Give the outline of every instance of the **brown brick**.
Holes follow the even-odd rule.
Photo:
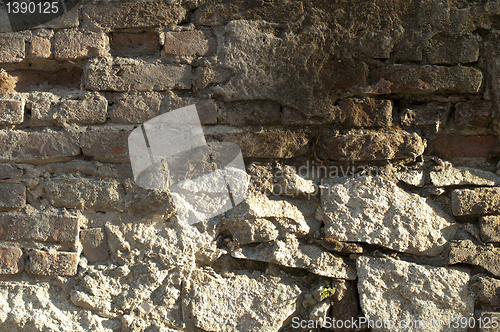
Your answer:
[[[20,169],[14,166],[6,164],[7,165],[0,165],[0,180],[20,178],[23,174],[23,170]]]
[[[230,125],[236,126],[257,125],[275,124],[280,122],[281,117],[280,110],[280,106],[278,103],[270,101],[243,101],[239,102],[227,103],[226,106],[228,110],[227,121]]]
[[[38,251],[31,251],[29,254],[29,272],[36,275],[57,276],[74,276],[77,271],[78,262],[79,258],[77,253],[69,252],[61,252],[53,253]]]
[[[102,57],[106,55],[107,51],[106,47],[107,43],[107,38],[105,34],[101,33],[85,33],[74,30],[68,31],[59,31],[54,36],[54,56],[56,59],[67,60],[96,57]]]
[[[97,262],[106,261],[109,257],[108,248],[105,229],[101,228],[92,228],[90,229],[82,230],[81,235],[81,241],[83,248],[83,254],[87,259],[89,263],[93,263]]]
[[[336,90],[348,89],[357,86],[367,86],[368,67],[364,62],[353,60],[334,60],[326,63],[320,71],[320,78],[325,88]]]
[[[0,102],[0,125],[6,125],[21,124],[24,119],[24,102],[18,100],[6,99],[2,99]]]
[[[392,103],[388,100],[378,100],[370,98],[364,98],[360,99],[356,98],[343,99],[338,108],[336,108],[337,112],[334,115],[334,122],[348,127],[388,127],[392,126]]]
[[[210,32],[197,30],[195,31],[169,32],[165,34],[164,41],[164,47],[162,55],[164,56],[171,55],[198,56],[210,56],[215,54],[217,46],[214,36]]]
[[[0,211],[13,211],[20,210],[25,207],[26,203],[26,187],[22,184],[0,183]]]
[[[175,88],[180,89],[187,89],[191,88],[192,71],[190,65],[165,64],[154,62],[148,62],[136,59],[129,59],[121,61],[117,63],[110,59],[92,59],[84,69],[85,88],[98,91],[162,91]]]
[[[50,58],[52,54],[51,53],[51,43],[49,39],[37,36],[32,36],[31,41],[28,48],[27,57],[32,59],[41,58]]]
[[[381,93],[413,94],[444,93],[479,93],[482,85],[483,76],[482,72],[475,68],[462,66],[451,67],[437,66],[425,66],[401,65],[398,64],[380,68],[375,70],[371,75],[373,85],[382,82],[387,82],[387,87]]]
[[[136,33],[115,32],[110,34],[110,45],[112,54],[120,56],[137,56],[151,54],[155,54],[159,55],[161,49],[159,33],[155,31],[148,31],[150,32]]]
[[[318,157],[323,160],[352,160],[357,161],[384,160],[414,158],[423,154],[425,146],[420,136],[414,133],[410,133],[403,131],[397,132],[376,132],[361,134],[355,134],[353,133],[331,137],[324,140],[316,147],[316,152]]]
[[[461,157],[469,157],[473,158],[488,157],[495,157],[500,155],[500,145],[498,139],[494,136],[482,135],[467,136],[444,134],[438,134],[432,144],[434,154],[440,157],[448,158]]]
[[[21,249],[13,247],[9,247],[5,248],[0,248],[0,274],[15,274],[23,271],[24,267],[24,262],[23,253]]]
[[[25,57],[25,42],[23,37],[13,36],[0,36],[0,63],[5,63],[18,62],[22,61]]]
[[[456,125],[460,126],[469,127],[479,127],[486,128],[490,125],[493,120],[493,113],[492,111],[493,103],[489,101],[477,100],[472,100],[472,101],[457,103],[455,106],[456,109],[455,114],[455,121]]]
[[[17,241],[22,240],[46,242],[52,242],[75,243],[78,238],[79,227],[78,218],[74,217],[55,215],[39,215],[9,214],[0,214],[0,240],[5,241]]]
[[[168,26],[175,25],[183,20],[186,15],[186,10],[180,6],[161,2],[125,2],[97,3],[91,6],[84,6],[82,11],[83,21],[83,25],[97,25],[104,28],[112,29],[116,29],[140,27],[145,27]]]
[[[426,53],[427,61],[432,64],[455,64],[477,62],[479,55],[479,44],[476,36],[471,36],[455,38],[450,38],[449,36],[439,35],[428,41],[428,49]]]
[[[421,105],[408,105],[403,108],[403,113],[401,117],[401,125],[405,126],[424,127],[431,127],[435,128],[435,133],[439,130],[441,126],[445,125],[449,116],[451,108],[451,104],[447,103],[442,103],[432,102]]]
[[[500,242],[500,216],[484,216],[479,219],[480,237],[485,242]]]
[[[160,105],[161,101],[159,97],[152,95],[129,95],[124,99],[117,101],[111,108],[109,115],[112,122],[120,124],[141,124],[159,115],[160,115]]]
[[[129,162],[128,141],[128,137],[131,131],[132,130],[106,129],[98,130],[91,129],[82,134],[80,143],[81,145],[83,154],[96,160],[103,162]]]
[[[464,189],[457,189],[452,192],[452,206],[453,214],[457,216],[471,215],[500,214],[500,187],[496,187],[492,188]]]
[[[80,149],[75,143],[70,135],[65,132],[48,131],[40,132],[12,131],[0,130],[0,162],[12,162],[10,161],[33,163],[39,164],[44,163],[68,160],[80,154]]]

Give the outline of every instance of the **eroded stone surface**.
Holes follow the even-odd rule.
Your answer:
[[[448,257],[448,264],[452,265],[453,264],[463,263],[467,264],[476,265],[482,267],[496,276],[500,276],[500,250],[496,248],[485,246],[476,246],[471,240],[464,240],[456,247],[452,247]]]
[[[372,320],[391,320],[396,323],[394,327],[386,329],[372,329],[376,331],[403,331],[407,330],[398,326],[398,322],[421,320],[427,322],[439,319],[443,322],[450,317],[469,317],[474,315],[474,300],[468,286],[470,277],[468,272],[452,268],[437,267],[422,265],[391,259],[362,256],[357,259],[357,269],[359,280],[358,285],[361,307],[366,317]],[[440,331],[467,331],[467,328],[455,329],[442,325]],[[429,323],[425,328],[418,329],[424,331],[436,331]]]
[[[325,236],[331,237],[340,241],[357,242],[364,242],[383,246],[397,251],[426,256],[434,256],[439,254],[445,249],[447,241],[451,240],[456,230],[456,226],[452,219],[437,207],[431,205],[423,198],[417,195],[408,193],[399,188],[393,183],[380,177],[363,176],[356,178],[351,178],[340,184],[332,184],[329,189],[325,189],[321,199],[322,203],[321,208],[318,212],[318,217],[325,222]]]
[[[477,169],[462,167],[452,167],[443,169],[440,171],[435,171],[430,173],[431,182],[436,186],[470,185],[485,186],[491,186],[500,185],[500,178],[493,173]]]
[[[477,300],[479,303],[491,306],[500,306],[500,280],[483,275],[478,274],[474,276],[471,280],[471,288],[477,295]]]

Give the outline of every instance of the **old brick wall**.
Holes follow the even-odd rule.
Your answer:
[[[312,327],[296,329],[295,319],[315,321],[327,318],[343,319],[442,320],[439,330],[461,330],[500,318],[500,180],[500,1],[432,0],[246,0],[155,0],[151,1],[85,1],[64,16],[34,29],[14,32],[0,24],[0,306],[0,331],[310,331]],[[188,227],[178,223],[169,192],[143,189],[134,184],[127,143],[130,132],[153,117],[195,103],[208,141],[234,142],[241,147],[251,182],[249,198],[232,211]],[[336,291],[332,297],[321,299],[327,281]],[[449,327],[455,318],[472,317],[466,324]]]

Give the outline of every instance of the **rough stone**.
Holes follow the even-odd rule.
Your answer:
[[[79,223],[78,218],[69,216],[53,215],[44,214],[36,215],[14,214],[0,214],[0,240],[7,241],[18,241],[23,240],[30,241],[53,242],[58,242],[75,244],[78,239],[79,227]]]
[[[418,187],[422,187],[425,185],[426,179],[425,175],[423,170],[403,170],[395,173],[395,176],[398,180],[410,185]]]
[[[52,50],[51,52],[52,47],[51,43],[49,39],[37,36],[32,36],[31,41],[29,45],[27,53],[27,57],[31,59],[46,59],[52,57]]]
[[[357,99],[357,98],[343,99],[338,108],[339,112],[338,116],[334,116],[334,123],[338,123],[344,126],[353,127],[392,127],[392,102],[388,100],[378,100],[370,98]]]
[[[478,274],[474,276],[471,280],[471,289],[477,296],[477,301],[482,304],[489,306],[495,307],[500,305],[500,280],[483,275]]]
[[[231,252],[231,256],[242,259],[247,259],[266,262],[288,267],[305,269],[312,273],[327,277],[353,280],[357,277],[354,267],[351,262],[345,261],[342,258],[314,245],[301,245],[295,240],[290,239],[286,242],[280,241],[262,243],[255,247],[246,247],[238,248]]]
[[[451,104],[447,103],[440,103],[432,102],[427,104],[421,105],[409,105],[403,109],[403,113],[401,117],[401,123],[403,126],[430,127],[437,133],[442,125],[445,125],[450,113]]]
[[[500,276],[500,251],[499,249],[486,246],[476,246],[471,240],[465,240],[460,242],[458,246],[451,248],[448,258],[448,264],[452,265],[460,263],[469,264],[479,266],[490,272],[496,276]]]
[[[378,160],[397,159],[414,158],[423,154],[425,145],[421,137],[415,133],[410,133],[403,131],[395,132],[373,132],[361,134],[356,133],[334,136],[324,139],[320,148],[316,152],[321,160],[352,160],[357,161]]]
[[[500,329],[498,323],[500,319],[500,312],[483,311],[479,313],[481,314],[476,319],[478,322],[478,326],[480,322],[481,323],[479,327],[479,332],[498,332]]]
[[[91,59],[84,69],[84,76],[85,86],[87,89],[100,91],[118,91],[123,92],[131,90],[134,91],[161,91],[171,89],[187,89],[191,88],[191,81],[192,77],[191,66],[187,65],[163,64],[159,62],[147,61],[135,59],[121,59],[99,58],[101,59]]]
[[[55,32],[53,46],[55,59],[62,60],[73,60],[85,58],[102,57],[107,54],[107,46],[109,43],[108,37],[102,33],[86,33],[74,30],[68,31],[60,31],[56,33]]]
[[[3,248],[0,248],[0,274],[15,274],[23,271],[24,267],[24,262],[23,253],[21,249],[13,247],[7,247]]]
[[[29,254],[29,272],[36,275],[57,276],[74,276],[77,272],[78,262],[79,258],[77,253],[69,252],[62,252],[52,253],[40,251],[31,251]]]
[[[479,225],[480,235],[481,239],[485,242],[500,242],[500,216],[486,216],[479,218]]]
[[[455,121],[456,125],[466,127],[475,127],[486,128],[490,125],[493,120],[493,110],[492,112],[493,103],[489,101],[479,100],[472,100],[472,101],[456,103],[455,108]]]
[[[131,131],[120,128],[105,127],[103,128],[93,128],[83,133],[80,140],[80,144],[83,154],[96,160],[103,162],[108,162],[121,163],[130,161],[128,145],[128,137]]]
[[[304,217],[298,208],[283,200],[271,200],[262,194],[255,195],[250,194],[245,201],[226,213],[225,224],[238,244],[242,245],[251,243],[266,242],[274,240],[278,238],[283,239],[291,236],[304,237],[309,233],[309,227]]]
[[[24,60],[25,54],[25,42],[23,37],[19,36],[0,36],[0,63],[6,63],[19,62]]]
[[[371,75],[375,84],[381,80],[389,82],[387,88],[382,94],[394,93],[392,94],[418,94],[441,93],[468,93],[473,94],[479,92],[482,86],[483,76],[482,72],[475,68],[458,66],[456,67],[432,66],[425,66],[421,67],[417,66],[396,64],[381,68],[374,71]]]
[[[7,164],[8,165],[0,165],[0,180],[9,179],[14,179],[19,178],[23,175],[23,171],[15,166]]]
[[[341,242],[336,240],[332,238],[328,238],[324,239],[315,239],[315,243],[319,244],[328,251],[342,255],[359,254],[363,253],[363,247],[358,244],[354,243]]]
[[[116,32],[110,33],[110,47],[113,55],[124,56],[137,56],[149,54],[155,55],[159,55],[160,51],[160,38],[157,31],[151,31],[147,32],[138,33]]]
[[[500,144],[497,137],[488,135],[477,135],[465,136],[450,134],[438,134],[432,144],[432,153],[438,156],[445,158],[465,157],[472,158],[494,158],[500,156]]]
[[[292,315],[298,306],[298,301],[302,291],[295,284],[282,278],[256,274],[251,276],[239,275],[225,279],[207,277],[208,280],[194,280],[187,284],[184,291],[183,302],[184,317],[191,319],[195,327],[207,331],[219,331],[223,332],[250,331],[277,332],[287,318]],[[212,310],[216,307],[217,311]]]
[[[331,302],[327,300],[316,304],[312,309],[309,315],[309,319],[315,321],[321,321],[325,322],[329,312],[331,306]]]
[[[19,100],[5,99],[0,99],[0,125],[8,125],[21,124],[24,119],[24,106],[25,106],[24,102]]]
[[[102,228],[90,228],[92,229],[81,230],[81,241],[83,249],[83,254],[87,259],[89,263],[93,263],[102,261],[106,261],[109,257],[108,248],[105,230]]]
[[[385,330],[398,331],[408,331],[402,320],[409,322],[422,321],[427,324],[425,327],[421,326],[420,331],[436,331],[429,323],[435,320],[440,320],[442,324],[439,331],[468,331],[468,328],[449,329],[445,324],[450,317],[471,317],[474,313],[474,300],[469,290],[469,273],[459,269],[420,265],[399,260],[362,256],[357,259],[357,268],[359,280],[358,285],[361,307],[367,319],[375,321],[392,321],[396,325]]]
[[[313,181],[305,179],[297,174],[295,168],[285,165],[276,165],[275,170],[274,177],[274,181],[273,192],[277,195],[293,196],[311,194],[316,191],[315,185]]]
[[[325,223],[325,236],[333,238],[339,241],[356,242],[362,242],[379,245],[397,251],[426,256],[435,256],[440,254],[446,247],[448,241],[452,240],[457,227],[452,218],[425,199],[417,195],[408,193],[399,188],[393,183],[378,176],[363,176],[356,178],[349,178],[342,183],[324,184],[325,188],[321,196],[321,207],[316,216]]]
[[[141,124],[159,115],[160,115],[160,105],[161,101],[160,97],[152,94],[139,94],[137,95],[128,95],[116,102],[111,108],[109,114],[110,118],[113,123],[124,124]]]
[[[11,131],[0,130],[0,162],[22,162],[38,164],[68,160],[80,154],[80,148],[76,145],[71,136],[66,132],[62,132],[50,130],[45,130],[42,132],[29,132],[17,130]]]
[[[0,183],[0,211],[13,211],[20,210],[25,207],[26,203],[26,189],[25,185],[21,184]]]
[[[438,171],[430,172],[430,178],[433,184],[434,185],[440,187],[447,186],[464,185],[491,186],[500,185],[500,177],[496,176],[494,173],[472,168],[462,167],[449,167]]]
[[[242,102],[226,103],[227,110],[227,121],[229,125],[236,126],[259,125],[277,124],[281,121],[280,105],[271,101],[253,101],[249,102]]]
[[[164,56],[174,55],[189,56],[209,56],[214,55],[217,49],[217,43],[212,34],[208,31],[194,30],[196,31],[168,32],[164,35],[164,46],[162,54]]]
[[[329,61],[324,64],[319,74],[322,83],[325,88],[331,90],[338,90],[349,89],[358,86],[367,86],[368,70],[368,66],[363,61],[357,60],[342,59],[340,60]]]
[[[60,176],[45,183],[44,188],[48,199],[53,206],[63,208],[81,209],[86,208],[92,208],[98,211],[123,211],[124,207],[123,192],[119,182],[113,179],[103,179],[97,180],[64,176]]]
[[[495,187],[493,188],[463,189],[457,189],[452,192],[452,208],[454,216],[456,216],[490,214],[500,214],[500,187]]]
[[[213,124],[217,123],[218,111],[218,107],[214,100],[208,99],[200,99],[192,97],[184,97],[170,96],[163,99],[160,106],[160,111],[162,114],[176,109],[195,104],[201,124],[204,125]]]
[[[462,64],[476,62],[479,56],[479,43],[476,36],[466,36],[458,38],[450,38],[449,36],[441,35],[433,38],[428,41],[428,49],[426,53],[427,61],[432,64]]]

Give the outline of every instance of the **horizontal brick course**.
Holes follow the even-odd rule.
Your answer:
[[[68,31],[59,31],[54,36],[54,58],[62,60],[74,60],[83,58],[98,57],[104,57],[107,53],[108,37],[102,33],[84,33],[79,31],[72,30]]]
[[[438,156],[446,158],[463,157],[475,158],[486,157],[493,157],[500,156],[500,144],[497,137],[486,135],[479,135],[465,136],[449,134],[438,134],[432,144],[433,153]]]
[[[0,36],[0,63],[7,63],[18,62],[22,61],[25,57],[25,42],[23,37],[19,36]]]
[[[21,124],[24,119],[24,102],[19,100],[5,99],[0,99],[0,125],[10,125]]]
[[[164,56],[173,55],[196,56],[210,56],[215,54],[217,46],[214,36],[210,32],[197,30],[198,31],[167,32],[164,37],[164,46],[162,54]]]
[[[159,55],[161,49],[159,33],[155,31],[148,31],[150,32],[138,33],[114,32],[110,34],[110,44],[112,55],[127,56],[154,54]]]
[[[465,189],[457,189],[452,192],[452,206],[453,214],[457,216],[471,215],[500,214],[500,187],[493,188]]]
[[[8,247],[4,248],[0,248],[0,274],[15,274],[23,271],[24,267],[24,259],[22,250],[18,248],[12,247]]]
[[[80,142],[83,154],[96,160],[103,162],[129,162],[128,141],[128,137],[130,134],[131,130],[122,130],[111,128],[101,129],[103,130],[88,130],[82,134]]]
[[[130,95],[114,103],[110,110],[109,115],[112,122],[119,124],[141,124],[159,115],[160,115],[160,106],[161,100],[159,97],[150,95]]]
[[[77,253],[69,252],[61,252],[53,253],[38,251],[31,251],[29,254],[30,265],[29,263],[29,272],[36,275],[57,276],[73,276],[77,273],[78,260],[79,258]]]
[[[26,203],[26,189],[25,185],[21,184],[0,183],[0,211],[15,211],[20,210],[25,207]]]

